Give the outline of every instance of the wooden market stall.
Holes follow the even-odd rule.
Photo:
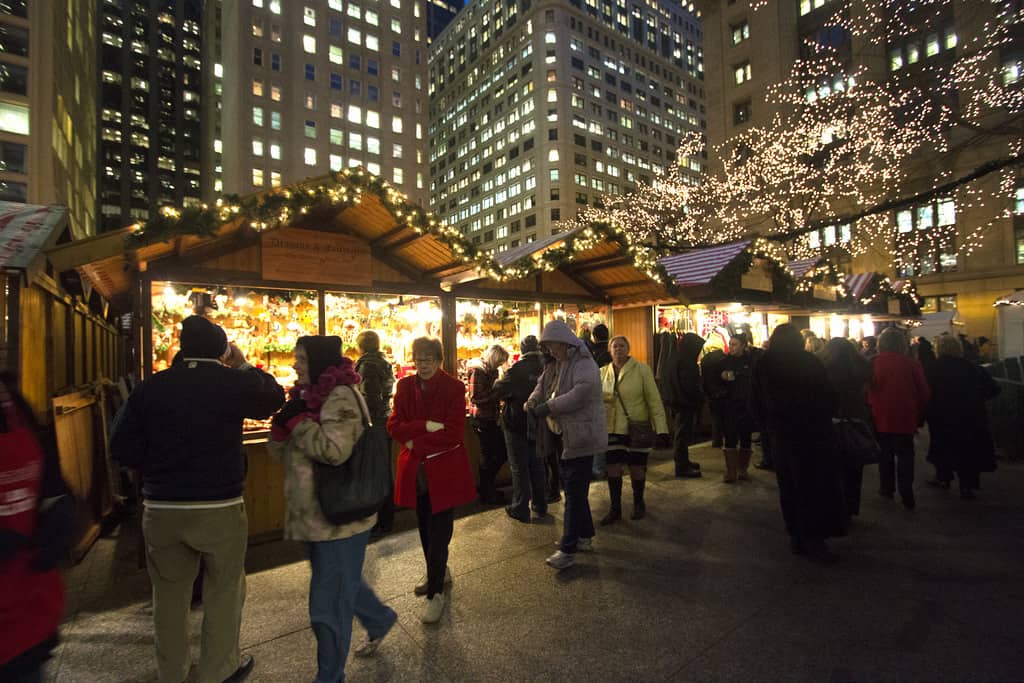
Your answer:
[[[613,298],[563,265],[543,259],[559,248],[572,260],[571,234],[492,260],[481,256],[459,232],[440,223],[373,176],[354,169],[191,215],[170,215],[139,233],[130,228],[112,235],[66,260],[107,299],[119,302],[133,312],[138,369],[144,377],[166,367],[177,350],[179,321],[197,311],[221,325],[252,361],[260,364],[286,387],[294,381],[291,354],[296,339],[303,334],[335,334],[342,337],[346,354],[355,354],[354,341],[360,330],[375,329],[399,376],[413,370],[409,345],[415,336],[440,336],[446,353],[445,367],[459,375],[471,359],[491,343],[503,343],[515,357],[520,337],[537,333],[546,319],[563,318],[575,326],[608,321]],[[267,424],[246,424],[249,471],[246,498],[253,538],[276,538],[283,525],[284,506],[281,468],[266,454]],[[466,433],[472,463],[479,459],[476,437]]]
[[[106,424],[110,415],[104,398],[111,381],[122,377],[125,367],[125,337],[109,319],[109,305],[87,284],[74,277],[63,277],[59,261],[50,255],[71,241],[66,206],[39,206],[0,202],[0,366],[17,372],[20,389],[40,422],[51,431],[56,441],[64,475],[78,501],[75,555],[80,557],[98,535],[101,518],[110,511],[113,494],[105,443]]]

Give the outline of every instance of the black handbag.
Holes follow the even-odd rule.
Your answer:
[[[876,464],[880,461],[881,450],[872,428],[868,423],[862,420],[853,418],[842,418],[833,420],[834,433],[837,449],[846,464],[854,467],[864,465]]]
[[[656,433],[649,421],[635,421],[630,418],[622,397],[618,390],[618,377],[616,374],[614,388],[614,392],[619,401],[627,420],[628,426],[628,447],[634,449],[646,449],[654,447],[656,440]]]
[[[332,524],[341,525],[364,519],[378,512],[392,494],[389,440],[383,425],[375,426],[371,423],[362,401],[356,396],[361,411],[364,430],[354,446],[350,458],[338,466],[313,461],[315,492],[324,517]],[[356,390],[349,385],[349,389],[355,394]]]

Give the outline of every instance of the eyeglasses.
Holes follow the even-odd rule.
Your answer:
[[[414,363],[419,364],[430,364],[435,363],[439,361],[439,359],[432,357],[422,357],[418,358],[413,358]]]

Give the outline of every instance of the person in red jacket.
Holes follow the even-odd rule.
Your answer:
[[[47,448],[36,438],[37,427],[30,409],[15,389],[12,375],[0,372],[0,681],[22,683],[42,681],[44,665],[57,641],[57,633],[64,609],[64,588],[56,566],[69,548],[73,527],[74,505],[62,476],[55,448]]]
[[[891,499],[897,487],[904,506],[909,510],[915,507],[913,488],[914,466],[914,450],[913,437],[923,420],[930,393],[921,365],[909,355],[909,346],[905,333],[896,328],[886,328],[878,338],[878,354],[872,358],[872,380],[868,396],[882,453],[879,464],[880,494]]]
[[[439,621],[447,601],[443,585],[452,581],[447,566],[449,545],[453,532],[454,508],[472,501],[477,495],[464,442],[466,415],[464,383],[441,370],[443,351],[439,340],[422,337],[413,341],[412,351],[417,373],[399,380],[395,394],[393,410],[387,422],[388,433],[401,444],[395,486],[395,504],[416,509],[420,537],[427,567],[426,580],[415,587],[414,594],[427,596],[427,606],[421,618],[426,624]]]

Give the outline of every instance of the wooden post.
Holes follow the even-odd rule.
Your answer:
[[[152,298],[151,294],[152,286],[150,276],[145,273],[140,274],[138,291],[139,299],[138,305],[135,309],[140,317],[139,323],[136,328],[141,336],[141,344],[133,345],[135,349],[141,347],[141,357],[139,361],[141,365],[139,380],[148,379],[152,374],[152,361],[153,357],[152,338]]]
[[[322,336],[326,335],[326,304],[325,300],[326,294],[326,290],[317,290],[318,300],[318,314],[319,318],[318,325],[318,334]]]
[[[443,292],[440,296],[442,315],[442,343],[444,355],[443,362],[445,371],[454,376],[458,373],[457,325],[456,298],[453,292]]]

